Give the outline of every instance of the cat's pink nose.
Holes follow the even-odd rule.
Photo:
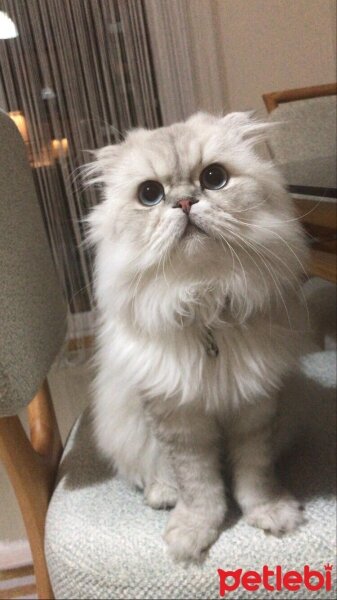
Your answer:
[[[190,212],[191,206],[199,201],[199,200],[193,198],[187,197],[189,198],[183,198],[178,201],[174,207],[176,208],[180,207],[187,216]]]

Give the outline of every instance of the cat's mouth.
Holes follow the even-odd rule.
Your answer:
[[[199,226],[192,222],[193,221],[188,220],[185,228],[182,235],[182,238],[186,238],[194,236],[199,234],[206,235],[208,234]]]

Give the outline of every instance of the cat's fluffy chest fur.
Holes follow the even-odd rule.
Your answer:
[[[297,357],[297,348],[298,336],[283,324],[271,323],[269,315],[260,314],[252,316],[241,324],[235,323],[229,310],[224,310],[214,324],[205,324],[196,313],[193,321],[173,326],[169,323],[163,326],[159,332],[150,333],[142,330],[122,319],[114,320],[111,326],[115,332],[104,345],[114,357],[114,365],[109,368],[123,371],[129,385],[131,384],[145,397],[160,398],[172,406],[174,401],[179,404],[190,403],[202,404],[206,410],[220,414],[232,409],[240,409],[240,405],[246,402],[254,402],[257,398],[269,394],[280,385],[282,377]]]
[[[228,456],[233,466],[234,494],[248,522],[276,533],[294,530],[303,520],[297,503],[275,481],[272,466],[271,432],[277,410],[277,393],[284,375],[295,364],[303,328],[297,318],[300,313],[299,292],[306,252],[302,233],[288,195],[275,168],[255,154],[255,142],[264,127],[245,114],[235,113],[222,119],[201,113],[183,123],[152,131],[133,131],[121,145],[99,150],[93,171],[104,185],[104,201],[90,215],[90,239],[96,245],[95,288],[98,309],[97,364],[93,406],[97,443],[119,472],[144,490],[147,503],[156,508],[174,505],[164,537],[175,560],[198,560],[217,537],[226,511],[226,501],[219,459],[224,429],[228,432]]]

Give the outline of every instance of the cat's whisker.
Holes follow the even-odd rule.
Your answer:
[[[292,328],[288,310],[279,284],[280,282],[279,278],[276,275],[274,270],[273,272],[261,253],[252,242],[247,240],[231,229],[228,229],[228,233],[241,240],[242,243],[248,245],[251,250],[257,254],[267,270],[274,283],[277,292],[281,300],[283,306],[285,310],[290,327]],[[254,241],[254,243],[261,247],[277,261],[279,261],[292,276],[294,282],[296,280],[296,276],[286,263],[279,257],[269,249],[265,247],[261,243]],[[297,295],[299,289],[295,287],[289,277],[285,278],[284,273],[282,279],[282,280],[290,286]],[[303,292],[300,287],[300,292],[303,298],[307,313],[307,317],[309,320],[308,306]],[[247,253],[251,260],[253,258]],[[241,247],[243,251],[245,249],[239,244]],[[264,283],[266,286],[265,278],[264,278]],[[270,298],[269,303],[270,305]]]
[[[308,274],[305,268],[300,260],[294,251],[288,243],[276,232],[272,230],[268,229],[268,232],[273,234],[284,243],[292,254],[299,265],[305,277],[308,278]],[[292,274],[295,282],[297,279],[296,274],[292,272],[288,265],[278,256],[269,249],[259,242],[255,242],[264,248],[264,250],[275,257],[275,259],[282,263],[286,270]],[[310,318],[308,305],[304,294],[300,285],[299,287],[300,293],[305,306],[306,312],[306,317],[308,325],[310,325]],[[261,230],[265,229],[258,226],[255,223],[254,226]],[[297,288],[292,288],[297,292],[298,290],[298,286]]]
[[[305,276],[308,277],[308,274],[304,266],[293,249],[288,242],[286,242],[282,236],[273,230],[268,230],[268,231],[277,237],[288,249],[293,255],[294,256],[302,271]],[[254,226],[260,230],[265,230],[265,228],[257,225],[258,224],[250,224],[250,226]]]
[[[240,258],[237,253],[228,241],[218,229],[217,232],[219,236],[220,236],[222,240],[226,242],[231,248],[239,263],[243,276],[245,284],[246,294],[245,293],[246,310],[244,314],[247,314],[247,308],[248,288],[248,283],[246,273],[244,267]]]
[[[256,252],[267,269],[274,283],[276,289],[286,313],[290,328],[291,330],[292,328],[292,324],[290,319],[289,312],[287,307],[280,287],[278,283],[278,280],[275,274],[272,269],[268,266],[268,264],[262,255],[252,246],[251,249]]]
[[[231,277],[228,286],[230,288],[235,275],[235,258],[231,244],[224,238],[222,240],[222,237],[219,241],[223,249],[226,251],[226,250],[224,245],[225,243],[230,252],[232,260],[232,268]]]
[[[237,233],[231,232],[233,235],[242,241],[242,244],[237,242],[239,246],[242,250],[254,264],[256,266],[262,277],[267,297],[268,297],[269,311],[270,329],[271,331],[271,302],[269,290],[266,279],[265,274],[262,270],[260,266],[257,262],[251,255],[245,247],[244,248],[245,244],[254,252],[258,254],[259,258],[261,258],[263,264],[267,267],[265,262],[256,250],[253,245],[249,243]]]
[[[235,257],[238,262],[242,272],[244,276],[246,287],[246,294],[245,299],[247,298],[248,288],[246,276],[242,263],[239,258],[233,247],[220,230],[213,223],[213,227],[220,239],[222,247],[224,242],[229,249],[231,253],[233,263],[232,266],[232,271],[231,280],[229,286],[230,287],[232,281],[235,274]],[[239,324],[242,324],[244,321],[245,315],[247,312],[247,300],[246,303],[246,309],[243,313],[241,317],[239,312],[236,318],[239,320]]]
[[[260,248],[261,246],[263,250],[269,254],[271,254],[275,260],[283,265],[288,272],[292,275],[292,279],[288,278],[290,277],[285,278],[284,274],[282,274],[283,278],[290,286],[296,295],[300,293],[303,302],[305,307],[306,313],[306,320],[309,327],[310,323],[310,317],[308,304],[304,293],[301,285],[298,285],[298,282],[296,274],[290,268],[282,259],[268,248],[264,246],[261,242],[255,242]],[[297,286],[294,285],[297,281]]]
[[[241,214],[241,213],[254,210],[257,208],[266,204],[266,201],[264,200],[262,201],[257,203],[249,206],[244,209],[235,209],[235,215],[237,214]]]
[[[165,270],[166,261],[168,254],[169,256],[170,248],[166,248],[166,249],[163,254],[162,259],[159,263],[162,262],[162,268],[163,278],[165,282],[167,287],[169,287],[169,283],[166,277]]]
[[[318,200],[311,209],[306,212],[306,213],[302,214],[297,217],[294,217],[290,219],[280,219],[274,222],[266,224],[265,227],[267,227],[278,226],[281,222],[281,224],[295,222],[301,222],[303,219],[305,217],[312,213],[322,202],[322,200]],[[255,224],[254,222],[244,221],[242,221],[242,223],[247,224]],[[238,212],[242,212],[240,211],[235,211]]]
[[[292,279],[286,277],[284,273],[282,273],[282,282],[290,286],[290,287],[297,296],[298,292],[301,294],[306,309],[308,322],[309,320],[309,313],[307,303],[303,292],[301,286],[295,287],[293,282],[297,280],[296,275],[283,260],[268,248],[261,243],[256,241],[254,243],[260,247],[265,252],[269,254],[273,258],[269,260],[276,271],[278,271],[278,265],[273,261],[275,260],[279,263],[292,275]],[[271,271],[268,266],[264,259],[267,258],[262,252],[257,250],[253,243],[250,246],[252,250],[259,254],[260,258],[264,263],[273,278],[276,277],[275,270]]]
[[[136,320],[135,317],[135,303],[137,298],[138,290],[141,281],[145,274],[145,272],[141,270],[137,271],[136,272],[136,273],[132,280],[132,284],[130,285],[131,293],[131,311],[134,321]],[[133,287],[133,283],[136,278],[136,283],[135,287]]]

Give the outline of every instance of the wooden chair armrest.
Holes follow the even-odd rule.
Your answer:
[[[301,221],[305,224],[325,228],[330,230],[337,231],[337,204],[334,202],[322,202],[318,200],[311,200],[303,198],[292,198]]]
[[[310,274],[330,281],[337,284],[337,266],[336,255],[321,251],[312,249],[311,252],[310,270]]]
[[[37,453],[47,459],[51,468],[57,468],[63,449],[55,413],[51,398],[50,392],[47,380],[45,380],[41,388],[34,398],[27,407],[30,432],[30,437],[32,446]]]
[[[22,514],[30,544],[33,558],[37,587],[39,598],[50,599],[54,598],[49,578],[44,552],[44,539],[45,523],[48,506],[54,487],[57,470],[62,451],[61,440],[47,382],[45,381],[42,387],[28,407],[29,424],[32,438],[30,442],[18,417],[14,416],[0,418],[0,457],[3,462],[16,495]]]

